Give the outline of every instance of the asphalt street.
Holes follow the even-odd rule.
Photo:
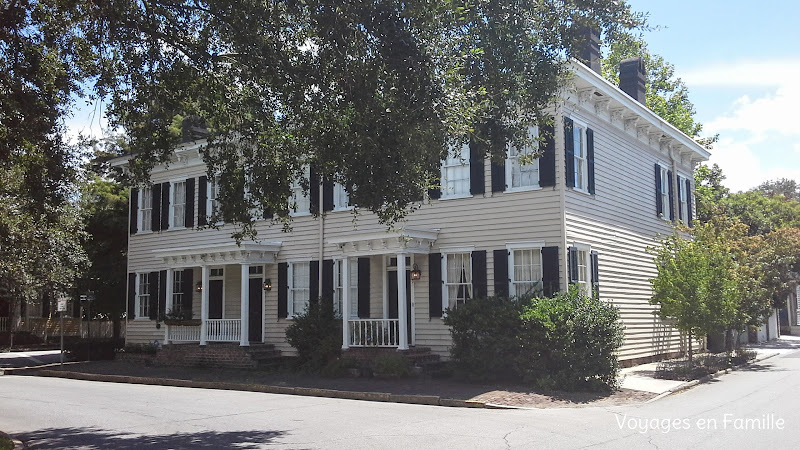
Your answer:
[[[0,352],[0,369],[7,368],[33,367],[60,362],[60,350],[43,350],[41,351]]]
[[[800,436],[800,351],[793,350],[686,391],[646,404],[600,408],[592,407],[532,410],[492,410],[439,407],[201,389],[121,384],[16,376],[0,376],[0,429],[28,442],[31,448],[273,448],[653,448],[743,448],[794,447]]]

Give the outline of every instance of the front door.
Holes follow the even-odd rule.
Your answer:
[[[263,303],[262,299],[263,289],[262,278],[249,278],[249,301],[248,320],[249,342],[258,343],[263,341],[262,335],[263,331],[262,329]]]
[[[220,280],[209,280],[209,304],[208,319],[223,319],[223,280],[219,279]]]
[[[397,270],[387,272],[388,284],[388,318],[393,319],[398,319],[398,289]],[[409,345],[412,341],[412,322],[411,317],[412,313],[411,302],[411,284],[410,271],[406,271],[406,299],[407,321],[407,333]]]

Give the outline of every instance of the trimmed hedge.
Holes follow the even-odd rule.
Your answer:
[[[617,351],[622,344],[623,332],[618,309],[591,297],[581,295],[574,286],[569,292],[556,294],[553,298],[537,298],[521,300],[498,298],[474,299],[448,312],[445,323],[450,326],[453,339],[451,355],[458,370],[470,380],[510,380],[519,381],[545,388],[555,388],[567,390],[608,390],[616,388],[618,369]]]
[[[342,321],[335,319],[332,300],[328,299],[322,299],[311,302],[306,310],[301,314],[295,317],[286,330],[287,343],[296,348],[298,355],[297,363],[301,369],[313,372],[317,372],[341,355],[342,337]]]

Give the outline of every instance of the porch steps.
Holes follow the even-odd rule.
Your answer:
[[[280,367],[285,361],[285,357],[282,356],[280,350],[276,349],[274,345],[259,343],[257,344],[252,344],[244,349],[255,362],[257,367],[270,369]]]

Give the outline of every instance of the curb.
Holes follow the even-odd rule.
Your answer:
[[[199,381],[161,378],[98,374],[42,369],[28,369],[20,371],[14,371],[14,374],[93,381],[166,386],[243,391],[277,394],[307,396],[355,400],[412,404],[448,407],[479,408],[494,409],[517,409],[478,401],[443,398],[438,396],[422,395],[395,394],[375,392],[345,391],[329,389],[248,384],[238,383]]]
[[[28,449],[27,445],[23,442],[19,440],[15,439],[11,436],[4,432],[0,431],[0,436],[4,437],[10,440],[11,440],[14,445],[14,450],[19,450]]]
[[[743,367],[745,367],[779,355],[781,353],[773,353],[762,357],[758,357],[752,361],[742,364],[707,375],[699,379],[686,382],[661,394],[645,403],[650,403],[667,396],[681,392],[692,388],[700,384],[705,383],[720,376],[737,370]]]

